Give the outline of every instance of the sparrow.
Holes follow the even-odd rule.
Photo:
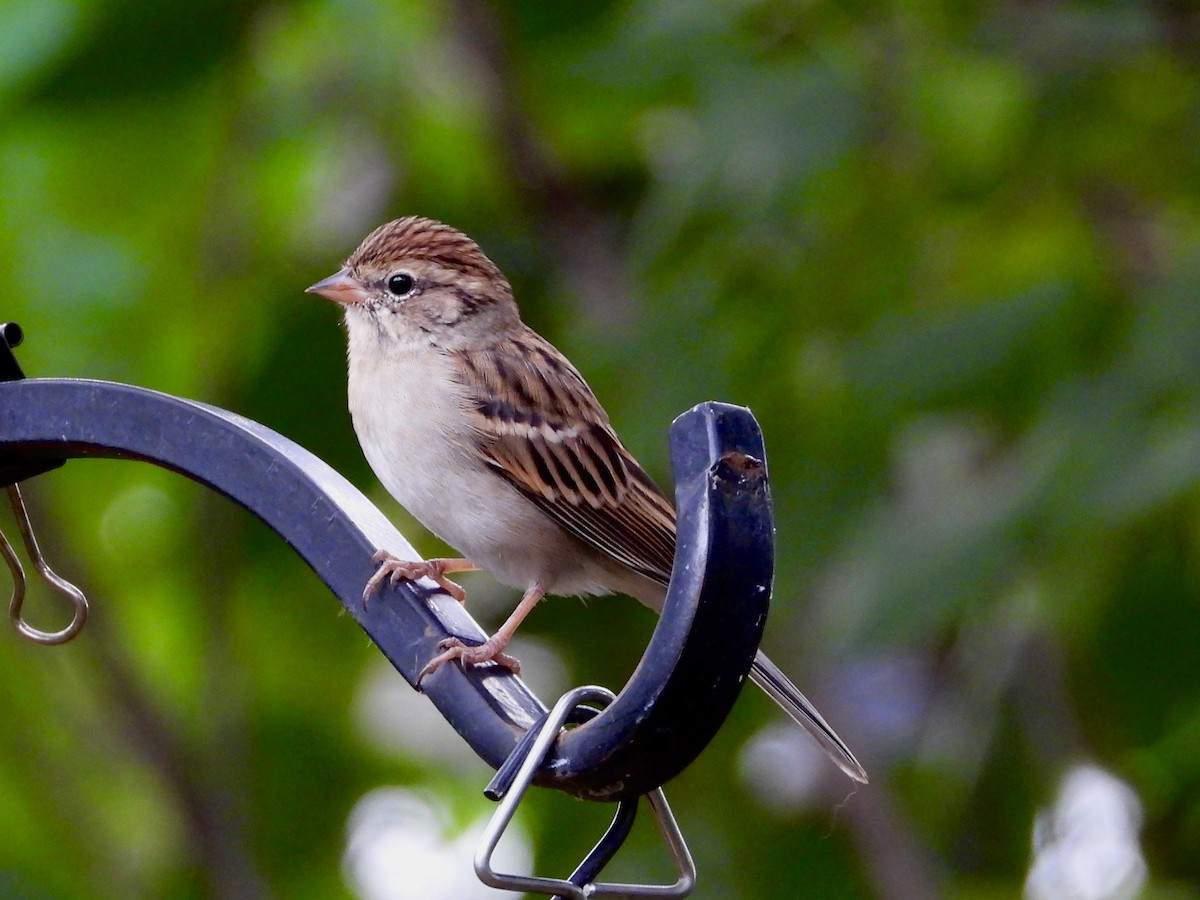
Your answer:
[[[519,672],[519,663],[504,651],[519,625],[545,595],[627,594],[660,613],[675,556],[674,507],[619,440],[603,408],[577,369],[553,345],[522,322],[508,280],[471,238],[447,225],[422,217],[405,217],[379,226],[362,241],[340,270],[306,290],[341,305],[348,337],[348,404],[357,438],[373,471],[393,497],[426,528],[462,555],[453,559],[401,560],[382,550],[374,556],[378,569],[364,589],[364,601],[386,580],[429,578],[461,603],[466,595],[447,575],[481,568],[524,594],[511,615],[485,643],[472,647],[450,637],[420,673],[419,681],[454,659],[465,665],[491,661]],[[850,750],[791,681],[760,650],[750,672],[752,680],[805,728],[848,776],[865,784],[868,775]]]

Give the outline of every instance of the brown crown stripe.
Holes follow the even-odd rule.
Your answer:
[[[503,276],[497,267],[468,236],[439,222],[421,217],[407,217],[386,223],[375,229],[362,243],[348,261],[353,268],[363,263],[375,263],[396,257],[428,260],[448,269],[470,276],[485,279],[494,278],[503,280]]]

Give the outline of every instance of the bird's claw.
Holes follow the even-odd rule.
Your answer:
[[[461,603],[465,602],[466,594],[462,587],[451,581],[445,575],[444,560],[416,561],[400,560],[387,550],[378,550],[371,559],[378,567],[363,589],[363,601],[365,606],[384,581],[389,581],[393,586],[404,580],[414,581],[427,577],[436,582],[443,591]]]
[[[519,674],[521,670],[520,662],[514,657],[502,651],[506,643],[494,636],[479,645],[466,645],[459,638],[450,637],[439,642],[438,647],[442,652],[429,661],[417,676],[416,682],[418,687],[423,679],[446,663],[456,659],[463,665],[477,665],[484,662],[493,662],[515,674]]]

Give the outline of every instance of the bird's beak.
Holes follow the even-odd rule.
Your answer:
[[[306,293],[315,294],[343,305],[350,305],[363,302],[367,297],[367,293],[362,283],[352,275],[348,267],[344,267],[336,273],[307,288]]]

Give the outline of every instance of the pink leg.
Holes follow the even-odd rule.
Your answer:
[[[460,602],[465,602],[466,596],[462,588],[444,576],[451,573],[477,570],[478,567],[469,560],[460,558],[442,558],[423,561],[401,561],[385,549],[373,554],[372,561],[378,565],[378,569],[366,584],[363,593],[363,600],[365,605],[386,579],[395,586],[400,580],[416,580],[423,577],[431,578],[448,594]]]
[[[503,651],[521,623],[546,593],[537,585],[529,589],[513,612],[496,633],[481,645],[468,647],[457,638],[447,638],[437,645],[444,651],[433,658],[420,672],[417,679],[418,686],[423,678],[451,660],[458,659],[465,665],[473,665],[488,661],[492,661],[516,674],[520,673],[520,662]]]

